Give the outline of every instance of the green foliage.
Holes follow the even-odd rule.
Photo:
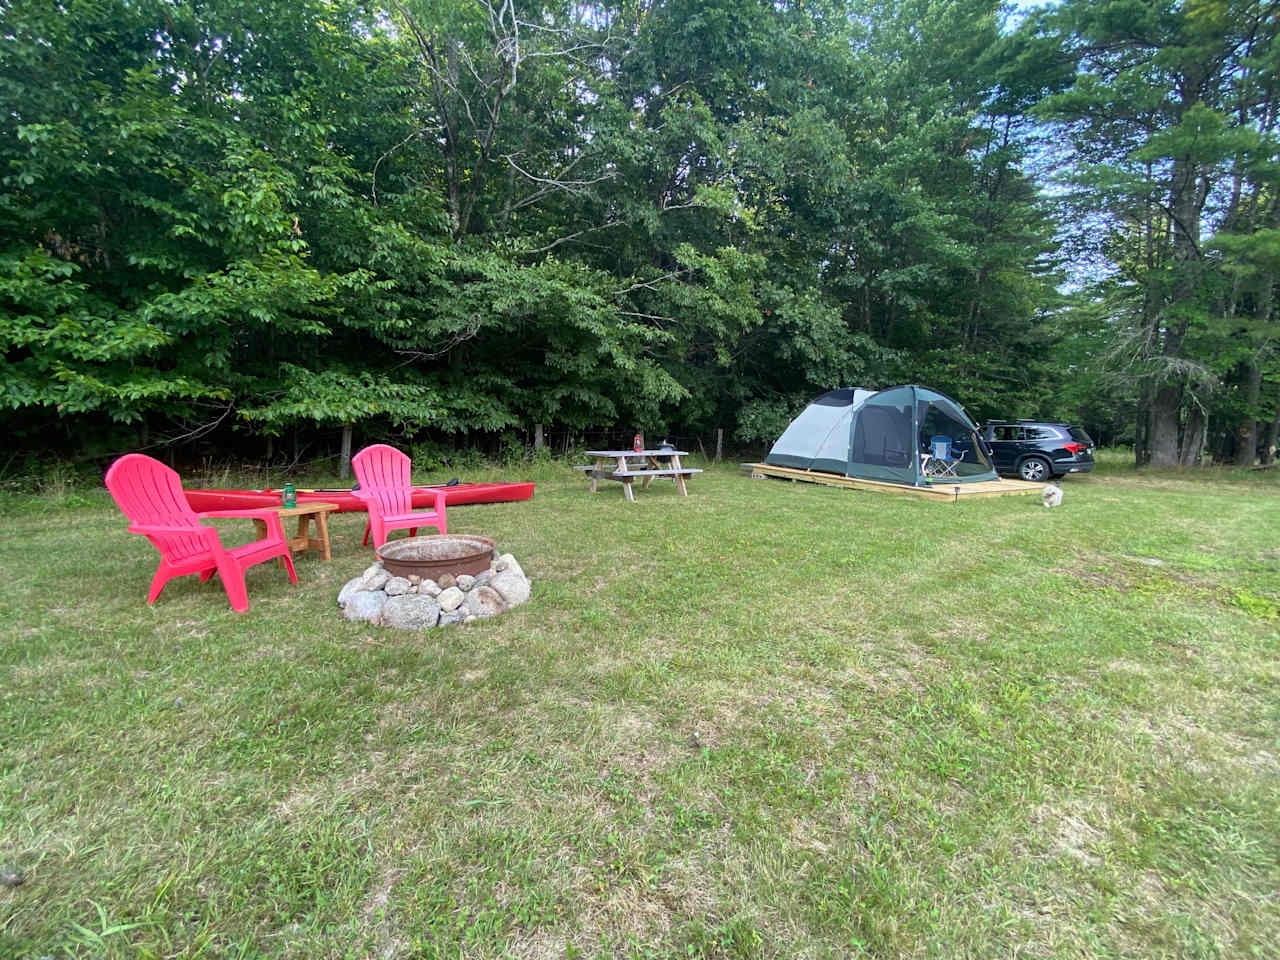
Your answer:
[[[1245,0],[1190,0],[1171,4],[1137,0],[1106,3],[1070,2],[1036,13],[1011,42],[1021,77],[1042,76],[1033,112],[1051,125],[1055,153],[1066,171],[1064,213],[1082,262],[1093,267],[1075,308],[1096,334],[1091,352],[1079,355],[1080,339],[1064,344],[1088,381],[1127,395],[1128,412],[1135,417],[1139,456],[1166,465],[1194,463],[1204,441],[1207,416],[1221,438],[1240,429],[1237,454],[1253,462],[1252,418],[1262,415],[1262,381],[1280,374],[1271,344],[1276,336],[1272,294],[1279,264],[1269,254],[1269,232],[1277,225],[1276,44],[1277,20],[1267,5]],[[1077,410],[1101,399],[1097,391],[1078,391]],[[1264,406],[1273,413],[1279,393]],[[1055,59],[1072,71],[1051,68]]]
[[[788,411],[831,386],[926,380],[998,413],[1054,395],[1039,310],[1052,299],[1051,226],[1023,169],[1029,123],[1006,93],[1022,62],[1003,50],[995,0],[767,4],[730,0],[576,6],[559,3],[501,7],[426,0],[371,7],[342,0],[201,5],[74,0],[56,7],[20,0],[6,7],[7,42],[0,49],[0,127],[0,411],[33,437],[60,416],[88,424],[180,422],[194,433],[224,422],[274,436],[299,426],[367,425],[436,436],[548,427],[724,428],[763,443]],[[1206,119],[1201,126],[1220,152],[1235,143]]]

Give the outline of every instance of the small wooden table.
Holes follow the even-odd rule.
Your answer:
[[[687,496],[686,478],[702,471],[698,469],[681,467],[680,459],[687,451],[664,449],[647,449],[638,451],[633,450],[606,450],[586,451],[587,455],[595,458],[594,465],[574,467],[587,473],[591,480],[591,493],[597,492],[598,479],[610,479],[623,482],[625,498],[634,503],[633,478],[642,477],[642,488],[646,488],[654,477],[666,476],[673,478],[682,496]],[[643,459],[643,466],[633,466],[628,463],[628,458]],[[669,466],[664,466],[663,459],[669,461]]]
[[[307,502],[291,507],[273,507],[281,519],[282,527],[287,517],[297,517],[297,531],[295,536],[285,539],[292,554],[300,551],[315,550],[320,552],[323,560],[327,561],[331,560],[330,544],[327,527],[327,514],[340,509],[338,504],[326,502]],[[254,522],[260,537],[266,537],[266,521],[255,518]],[[310,529],[313,520],[316,527],[316,535],[312,537]],[[283,566],[283,558],[277,557],[277,566]]]

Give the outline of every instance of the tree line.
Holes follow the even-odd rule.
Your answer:
[[[217,0],[10,0],[0,8],[0,414],[15,449],[97,452],[208,441],[234,451],[333,427],[460,444],[532,430],[727,431],[739,444],[767,445],[812,396],[836,386],[923,382],[958,398],[974,417],[1055,416],[1081,421],[1102,439],[1133,443],[1139,462],[1185,465],[1212,455],[1245,463],[1276,440],[1280,391],[1273,304],[1280,254],[1276,120],[1276,4],[1235,0],[1067,2],[1016,19],[994,0],[634,0],[597,4],[477,0]]]

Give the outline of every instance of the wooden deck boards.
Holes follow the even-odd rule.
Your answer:
[[[928,487],[916,487],[886,482],[846,477],[835,474],[756,463],[751,465],[751,477],[773,477],[840,487],[870,490],[883,493],[910,496],[926,499],[947,501],[1015,495],[1036,495],[1043,490],[1044,484],[1010,479],[964,483],[951,483],[940,481]]]

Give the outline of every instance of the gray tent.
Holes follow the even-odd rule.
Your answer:
[[[811,403],[786,429],[766,458],[766,464],[835,473],[851,477],[924,486],[939,479],[925,471],[930,456],[939,451],[938,443],[944,442],[946,483],[997,480],[992,462],[974,424],[959,404],[938,392],[916,385],[904,385],[877,392],[852,387],[831,391]]]

